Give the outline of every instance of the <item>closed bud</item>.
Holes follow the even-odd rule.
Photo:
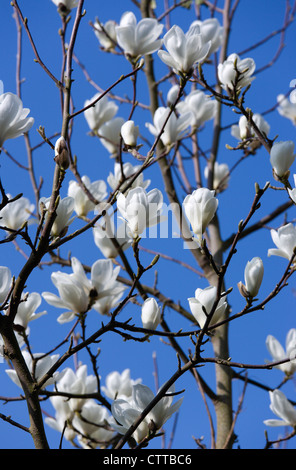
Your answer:
[[[57,164],[64,169],[67,169],[69,166],[69,155],[68,146],[66,141],[62,135],[56,142],[55,147],[55,155],[54,159]]]
[[[161,318],[161,315],[160,308],[154,298],[149,298],[144,301],[142,308],[142,312],[141,317],[143,325],[144,328],[151,329],[155,330],[159,323]]]
[[[246,265],[244,274],[245,280],[245,285],[240,282],[238,285],[239,290],[242,296],[246,298],[254,298],[258,293],[263,279],[264,269],[262,260],[258,257],[254,257],[251,261],[248,261]]]

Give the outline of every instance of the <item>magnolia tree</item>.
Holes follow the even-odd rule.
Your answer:
[[[294,149],[294,126],[296,122],[296,101],[288,72],[287,49],[296,6],[292,1],[275,2],[278,15],[257,29],[247,22],[249,17],[239,1],[150,1],[115,2],[102,6],[89,0],[45,0],[40,12],[33,1],[13,1],[4,6],[5,37],[17,60],[3,63],[3,89],[0,98],[1,191],[0,214],[1,242],[0,290],[1,387],[1,435],[11,435],[9,447],[63,448],[212,448],[263,447],[295,446],[296,418],[294,380],[296,343],[295,302],[293,288],[296,251]]]

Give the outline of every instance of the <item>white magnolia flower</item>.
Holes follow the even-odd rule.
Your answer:
[[[103,222],[97,223],[93,229],[93,233],[94,241],[96,245],[101,251],[106,258],[116,258],[118,255],[117,243],[124,252],[131,244],[132,240],[128,234],[127,227],[125,222],[120,225],[116,230],[113,222],[109,216],[105,215]]]
[[[293,175],[294,183],[294,188],[290,189],[291,188],[287,188],[288,193],[292,201],[296,204],[296,174]]]
[[[98,135],[99,135],[101,144],[109,151],[111,157],[114,158],[118,155],[121,137],[121,128],[125,121],[122,117],[116,117],[106,122],[100,127]]]
[[[42,300],[40,294],[36,292],[33,292],[28,294],[24,293],[22,296],[21,301],[17,309],[17,312],[14,321],[15,324],[20,325],[25,329],[27,328],[29,322],[38,318],[48,312],[44,311],[37,313],[35,311],[40,305]]]
[[[272,147],[270,151],[270,162],[274,172],[276,176],[280,178],[284,177],[289,174],[289,169],[293,163],[295,159],[294,148],[295,146],[293,141],[282,141],[278,142],[275,142]]]
[[[277,109],[280,115],[287,118],[288,119],[290,119],[293,124],[296,125],[296,103],[293,103],[287,98],[282,94],[281,94],[277,96],[278,107]]]
[[[296,227],[292,223],[288,223],[277,230],[271,228],[271,236],[273,241],[277,248],[273,248],[268,250],[268,257],[273,255],[278,256],[285,258],[289,260],[291,259],[294,253],[294,249],[296,248]]]
[[[248,261],[245,268],[244,275],[245,281],[245,285],[239,282],[239,289],[243,296],[249,298],[249,297],[253,298],[257,296],[262,282],[264,272],[264,268],[262,260],[260,257],[255,257],[251,259],[253,260]]]
[[[287,376],[291,376],[296,370],[296,363],[295,359],[296,349],[296,329],[290,329],[288,333],[287,332],[285,347],[286,345],[286,351],[277,339],[273,335],[268,335],[266,339],[266,346],[269,352],[272,357],[272,361],[275,362],[280,361],[286,359],[290,359],[290,362],[288,362],[274,366],[284,372]]]
[[[8,92],[0,95],[0,149],[6,140],[16,138],[26,133],[30,130],[34,123],[34,119],[31,117],[27,117],[31,109],[23,108],[23,104],[20,98],[16,95],[12,93]]]
[[[0,224],[2,227],[6,227],[13,230],[17,230],[21,228],[25,222],[27,222],[35,208],[34,204],[30,203],[29,198],[21,197],[6,205],[0,212]],[[9,200],[13,197],[9,194],[6,194]]]
[[[210,48],[208,53],[207,58],[212,54],[218,50],[222,43],[224,30],[223,26],[220,25],[219,21],[215,18],[209,18],[203,21],[197,20],[192,23],[192,25],[198,25],[204,42],[206,43],[210,42]]]
[[[74,210],[78,216],[86,216],[90,210],[94,210],[96,205],[90,198],[84,190],[76,180],[70,180],[68,188],[68,195],[74,199]],[[102,180],[91,182],[88,176],[84,175],[81,179],[83,184],[93,197],[98,203],[102,201],[107,195],[107,187],[106,183]]]
[[[166,123],[168,116],[171,112],[170,108],[160,107],[155,110],[153,121],[153,125],[150,123],[146,123],[146,126],[151,133],[156,137],[159,135],[163,128],[165,123],[165,126],[160,138],[164,145],[167,146],[174,144],[184,136],[186,130],[191,124],[193,116],[191,112],[187,112],[177,117],[173,112]]]
[[[142,234],[146,228],[156,225],[162,221],[161,213],[163,202],[163,196],[160,190],[154,189],[147,193],[142,187],[138,187],[131,190],[126,196],[121,193],[118,195],[117,202],[117,207],[123,218],[127,223],[133,237],[136,238]]]
[[[144,302],[142,306],[141,313],[141,317],[142,323],[144,328],[152,330],[155,330],[159,324],[161,319],[161,310],[155,299],[151,297],[152,298],[147,298]]]
[[[241,59],[236,53],[232,53],[223,63],[218,64],[218,77],[220,81],[222,88],[226,90],[233,90],[235,86],[237,90],[250,85],[250,83],[256,78],[251,76],[254,72],[256,66],[254,60],[250,58]]]
[[[215,196],[215,191],[207,188],[199,188],[191,194],[186,196],[183,202],[185,213],[191,225],[193,233],[195,234],[200,244],[201,242],[203,233],[205,232],[206,228],[213,218],[216,212],[218,205],[218,200]]]
[[[63,370],[61,379],[57,382],[56,386],[56,391],[65,392],[72,395],[81,395],[93,393],[97,392],[97,378],[93,375],[88,375],[87,370],[87,365],[81,363],[75,372],[71,368],[67,368]],[[81,410],[82,406],[83,406],[87,399],[78,397],[80,398],[66,398],[67,401],[71,410],[75,412]]]
[[[209,286],[204,289],[197,288],[195,292],[195,297],[191,298],[188,298],[189,306],[192,314],[198,323],[201,329],[204,327],[208,314],[210,314],[216,300],[217,294],[217,288],[214,286]],[[223,316],[225,312],[227,307],[227,303],[225,297],[221,297],[215,310],[211,318],[209,325],[212,325],[218,322]]]
[[[151,180],[144,180],[143,173],[144,172],[140,173],[130,186],[126,190],[125,188],[128,184],[131,177],[140,169],[140,165],[133,166],[130,162],[123,163],[122,170],[119,162],[115,162],[114,167],[114,173],[110,172],[108,178],[107,176],[107,181],[113,191],[119,189],[126,194],[127,192],[136,187],[141,187],[146,190],[150,184]],[[123,171],[124,179],[128,180],[126,182],[122,182],[120,189],[119,184],[122,180],[122,171]]]
[[[213,119],[216,113],[217,109],[217,101],[210,98],[210,97],[200,90],[194,90],[187,95],[184,100],[178,103],[176,107],[177,111],[183,114],[190,112],[192,113],[192,117],[191,126],[194,128],[198,128],[202,126],[206,121]]]
[[[244,140],[256,136],[255,131],[249,123],[247,118],[243,115],[240,119],[238,125],[232,125],[231,130],[231,135],[239,140]],[[262,115],[255,113],[252,117],[253,121],[261,132],[262,133],[268,136],[270,129],[269,125]]]
[[[133,385],[132,396],[126,399],[117,399],[112,403],[111,410],[116,422],[113,426],[118,433],[124,434],[154,398],[154,395],[150,388],[141,384]],[[182,398],[172,405],[173,400],[173,396],[170,394],[174,392],[174,385],[168,391],[168,395],[161,399],[147,415],[132,435],[137,442],[141,442],[148,434],[152,424],[155,430],[160,429],[173,413],[177,411],[181,405],[183,398]]]
[[[0,305],[2,305],[6,299],[12,286],[12,277],[11,272],[9,268],[5,266],[0,266]]]
[[[122,15],[119,26],[116,26],[115,30],[116,30],[117,41],[119,45],[124,51],[126,55],[136,59],[141,56],[151,54],[160,48],[162,44],[162,40],[159,37],[163,29],[163,25],[159,24],[157,20],[152,18],[143,18],[138,23],[133,12],[127,11]]]
[[[37,353],[33,355],[33,360],[31,355],[28,351],[24,350],[22,354],[27,365],[29,370],[37,381],[41,379],[51,368],[57,361],[60,355],[55,355],[49,356],[42,353]],[[56,372],[44,383],[43,388],[44,388],[55,383],[59,378],[63,376],[63,372]],[[7,369],[6,373],[15,384],[22,388],[22,387],[17,374],[15,370],[11,369]]]
[[[134,380],[130,378],[130,369],[125,369],[121,374],[117,371],[112,372],[107,375],[105,382],[105,386],[102,386],[101,388],[104,394],[109,398],[113,400],[120,398],[125,398],[131,397],[132,393],[133,386],[139,383],[141,383],[142,379],[138,379]]]
[[[105,95],[101,99],[97,100],[95,104],[84,111],[84,115],[89,127],[94,133],[98,133],[103,124],[109,121],[114,117],[118,110],[118,106]],[[101,93],[97,93],[89,100],[85,100],[84,107],[88,106],[101,96]]]
[[[69,400],[62,396],[50,396],[50,401],[53,406],[55,410],[55,417],[45,417],[45,423],[53,429],[57,431],[62,434],[69,441],[73,441],[76,436],[76,432],[72,429],[71,424],[72,420],[74,416],[74,413],[72,409],[69,404]]]
[[[269,392],[270,400],[271,401],[270,408],[273,413],[281,419],[269,419],[264,421],[264,424],[268,426],[289,426],[296,427],[296,410],[286,397],[280,390],[277,389]]]
[[[116,44],[116,33],[115,28],[117,24],[114,20],[110,20],[105,23],[101,26],[97,19],[94,23],[94,32],[101,45],[105,50],[109,51],[113,49],[115,49],[114,48]]]
[[[56,211],[56,217],[52,226],[51,231],[51,235],[54,237],[63,236],[74,219],[72,216],[74,209],[74,199],[70,196],[60,199]],[[44,210],[48,210],[50,205],[51,198],[42,197],[39,201],[39,206],[40,214]]]
[[[230,177],[230,173],[228,165],[225,163],[221,163],[221,164],[216,161],[214,165],[213,185],[213,189],[217,192],[221,192],[227,189]],[[208,179],[209,175],[209,168],[207,165],[204,170],[204,174],[206,179]]]
[[[158,51],[158,55],[163,62],[170,67],[177,73],[183,74],[187,74],[191,72],[196,63],[204,61],[208,54],[211,46],[209,41],[205,42],[201,33],[200,27],[196,24],[191,26],[185,35],[183,31],[179,26],[175,25],[165,34],[163,41],[167,51],[162,50]]]
[[[129,120],[125,122],[121,128],[121,135],[125,144],[125,145],[129,146],[134,147],[137,145],[137,139],[139,135],[139,126],[136,126],[133,120]]]
[[[76,412],[72,421],[73,428],[79,432],[77,439],[84,449],[93,449],[99,447],[105,448],[109,442],[112,438],[115,432],[107,428],[108,424],[110,428],[110,415],[105,407],[95,402],[96,400],[88,399],[83,406],[79,413]]]
[[[69,11],[74,8],[77,7],[78,3],[78,0],[52,0],[52,1],[55,5],[59,7],[61,5]]]
[[[177,99],[179,93],[180,87],[180,86],[176,84],[176,85],[171,86],[167,94],[167,105],[170,106],[174,105]]]

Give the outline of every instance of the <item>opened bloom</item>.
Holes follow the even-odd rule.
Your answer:
[[[59,200],[58,206],[56,210],[56,217],[52,226],[51,231],[51,235],[54,237],[63,236],[67,231],[69,226],[74,219],[72,216],[74,209],[74,199],[69,196]],[[42,197],[39,201],[39,209],[41,213],[45,210],[46,211],[49,209],[51,198]]]
[[[260,257],[254,257],[252,260],[247,262],[244,273],[245,285],[239,282],[239,287],[240,291],[244,297],[249,298],[256,297],[259,291],[262,281],[264,272],[264,268],[262,260]]]
[[[289,330],[286,337],[285,350],[278,340],[272,335],[268,335],[266,339],[266,346],[269,352],[272,357],[272,362],[277,362],[286,359],[290,359],[290,361],[274,366],[284,372],[287,376],[291,376],[296,370],[296,363],[295,359],[296,347],[296,328]]]
[[[177,117],[174,112],[172,114],[170,108],[160,107],[155,110],[153,121],[153,125],[150,123],[146,123],[146,126],[151,133],[156,137],[161,134],[160,138],[164,145],[167,146],[174,144],[183,137],[186,130],[191,124],[193,116],[191,112],[187,112]],[[165,127],[163,129],[164,123]]]
[[[194,90],[185,97],[184,101],[179,102],[176,107],[177,111],[184,114],[187,112],[192,112],[192,117],[191,126],[196,129],[200,127],[207,121],[214,118],[217,108],[217,101],[211,99],[209,95],[206,95],[203,91],[199,90]]]
[[[218,200],[215,196],[215,191],[207,188],[199,188],[191,194],[186,196],[183,202],[185,213],[191,225],[193,233],[197,236],[199,243],[201,242],[203,233],[205,232],[206,228],[213,218],[216,212],[218,205]]]
[[[107,397],[113,400],[120,398],[129,398],[132,394],[132,390],[134,385],[141,383],[141,379],[137,379],[135,380],[131,379],[130,374],[130,369],[125,369],[121,374],[117,371],[112,372],[107,375],[105,382],[105,386],[100,387]]]
[[[281,94],[277,96],[277,99],[278,105],[277,109],[280,115],[287,118],[288,119],[295,125],[296,125],[296,103],[291,101],[282,94]]]
[[[211,314],[217,295],[217,288],[214,286],[209,286],[204,289],[197,288],[195,292],[195,297],[188,298],[189,306],[192,314],[201,328],[203,328],[207,319],[207,315]],[[225,312],[227,307],[227,303],[225,297],[221,297],[219,301],[211,318],[209,325],[212,325],[218,322],[222,317]]]
[[[14,321],[15,324],[20,325],[25,329],[27,328],[29,322],[38,318],[47,313],[46,311],[41,311],[43,312],[36,313],[37,308],[40,306],[42,300],[40,294],[36,292],[26,293],[22,295],[21,301],[18,306],[16,315]]]
[[[99,130],[98,135],[103,146],[107,149],[110,154],[110,158],[115,158],[119,154],[119,150],[121,137],[121,129],[126,120],[120,117],[116,117],[106,122],[101,126]]]
[[[167,51],[161,50],[157,52],[160,59],[177,73],[183,74],[187,74],[191,72],[196,63],[201,62],[204,60],[209,52],[211,44],[209,41],[205,42],[198,24],[191,25],[186,35],[179,26],[175,25],[165,34],[163,41]]]
[[[144,302],[142,306],[141,314],[141,318],[143,325],[144,328],[148,329],[155,330],[160,322],[161,318],[161,310],[159,306],[154,298],[147,298]]]
[[[115,32],[116,23],[114,20],[110,20],[101,26],[97,19],[94,23],[94,32],[101,45],[104,49],[108,51],[114,49],[116,44],[116,30]]]
[[[84,115],[90,129],[95,133],[97,133],[101,126],[106,122],[111,120],[115,115],[117,113],[118,107],[113,101],[109,100],[106,95],[96,101],[101,95],[101,93],[96,93],[90,100],[86,100],[84,104],[84,108],[88,106],[95,101],[95,104],[84,111]]]
[[[271,401],[270,406],[271,411],[280,419],[269,419],[264,421],[264,424],[268,426],[289,426],[296,427],[296,410],[286,397],[280,390],[277,389],[269,392],[270,400]]]
[[[273,255],[278,256],[285,258],[289,260],[291,259],[294,253],[296,246],[296,227],[292,223],[288,223],[277,230],[271,228],[271,236],[273,241],[277,248],[273,248],[268,250],[268,257]]]
[[[106,183],[102,180],[91,182],[88,176],[84,175],[81,179],[83,184],[92,197],[96,202],[96,203],[92,200],[84,189],[80,186],[78,182],[74,180],[70,180],[68,188],[68,195],[74,199],[74,210],[78,216],[86,216],[88,212],[95,209],[96,204],[104,199],[107,195],[107,187]]]
[[[157,20],[152,18],[143,18],[138,23],[133,12],[126,11],[122,16],[119,25],[115,28],[118,44],[124,51],[126,55],[134,59],[136,59],[144,55],[151,54],[161,47],[162,41],[159,37],[163,29],[163,25],[159,24]]]
[[[117,207],[123,218],[127,223],[133,237],[136,238],[143,233],[146,228],[156,225],[162,220],[161,213],[163,202],[163,196],[160,190],[154,189],[147,193],[141,186],[133,189],[125,196],[124,194],[120,193],[117,199]]]
[[[203,21],[197,20],[192,23],[192,25],[198,25],[200,29],[200,33],[202,36],[204,42],[206,43],[210,42],[210,47],[207,56],[208,58],[212,54],[218,50],[222,43],[224,30],[223,26],[220,25],[219,21],[215,18],[209,18]]]
[[[2,305],[7,298],[7,297],[12,286],[12,277],[11,272],[9,268],[5,266],[0,266],[0,306]]]
[[[228,165],[225,163],[220,163],[216,161],[214,165],[213,184],[213,188],[216,192],[221,192],[225,190],[228,186],[229,181],[230,177],[230,171]],[[206,179],[208,179],[209,175],[209,168],[210,167],[206,166],[204,172]]]
[[[236,53],[232,53],[223,63],[218,64],[218,77],[220,81],[221,85],[225,90],[229,90],[240,89],[244,87],[249,86],[255,77],[251,77],[255,70],[255,63],[253,59],[249,58],[241,59]]]
[[[274,173],[276,177],[283,178],[289,176],[289,169],[293,163],[295,159],[294,148],[295,146],[293,141],[282,141],[280,142],[275,142],[272,147],[270,151],[270,162]]]
[[[117,399],[112,403],[111,410],[116,422],[113,426],[115,430],[121,434],[125,434],[130,427],[154,398],[154,395],[150,388],[141,384],[137,384],[133,386],[132,392],[132,396],[126,399]],[[168,391],[169,395],[159,400],[159,401],[146,416],[134,432],[133,437],[139,444],[145,437],[149,435],[151,428],[154,430],[160,429],[166,421],[170,418],[172,414],[178,410],[181,405],[183,398],[179,399],[176,403],[172,404],[173,400],[173,396],[171,395],[174,391],[174,385]]]
[[[116,228],[115,228],[113,220],[112,221],[107,213],[104,217],[104,221],[97,223],[93,229],[93,233],[94,241],[96,245],[100,250],[106,258],[116,258],[119,253],[117,246],[119,246],[121,250],[125,251],[131,244],[132,240],[129,235],[127,230],[126,223],[124,222]]]
[[[114,167],[114,173],[110,172],[108,178],[107,176],[107,181],[113,191],[120,189],[126,196],[127,192],[136,187],[141,187],[146,190],[150,184],[151,180],[144,180],[143,172],[139,174],[130,185],[129,182],[134,174],[140,169],[139,165],[134,166],[129,162],[124,163],[122,166],[117,162],[115,162]]]
[[[231,130],[231,135],[239,140],[243,140],[251,138],[256,136],[254,129],[252,127],[248,121],[248,119],[243,115],[240,119],[238,125],[232,125]],[[267,136],[270,130],[270,126],[261,114],[255,113],[252,117],[252,119],[260,131]]]
[[[27,222],[31,215],[34,210],[35,206],[30,203],[29,199],[24,197],[20,197],[3,207],[0,212],[0,226],[10,228],[8,229],[17,230],[21,228],[25,222]],[[8,200],[12,199],[12,196],[9,194],[7,194]]]
[[[52,0],[53,3],[58,7],[62,14],[63,13],[68,14],[73,8],[77,7],[78,3],[78,0]]]
[[[20,98],[16,95],[12,93],[8,92],[0,95],[0,147],[2,147],[4,142],[9,139],[17,138],[30,130],[34,123],[34,119],[31,117],[27,117],[31,109],[23,108],[23,104]]]

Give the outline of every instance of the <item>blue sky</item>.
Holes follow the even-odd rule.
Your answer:
[[[296,328],[295,313],[295,282],[292,276],[288,286],[264,311],[252,314],[230,325],[230,353],[234,361],[252,364],[263,364],[269,357],[265,344],[266,335],[273,334],[283,345],[289,328]],[[108,372],[129,368],[133,379],[142,378],[142,382],[154,390],[154,370],[152,353],[156,352],[160,383],[165,382],[177,368],[176,356],[164,339],[152,338],[150,343],[140,344],[125,342],[114,334],[108,334],[100,344],[99,372],[103,383]],[[132,9],[140,20],[132,1],[98,2],[94,0],[85,0],[86,14],[81,23],[75,53],[94,81],[104,90],[130,69],[130,65],[124,58],[102,52],[89,23],[99,17],[102,22],[112,19],[118,22],[123,12]],[[29,107],[35,122],[30,134],[32,145],[40,144],[40,136],[36,130],[41,124],[49,136],[61,130],[60,94],[54,84],[34,60],[34,56],[25,32],[23,30],[22,82],[22,95],[24,106]],[[266,181],[274,183],[267,152],[261,148],[256,155],[239,165],[232,175],[229,188],[219,196],[219,214],[223,239],[236,231],[239,221],[247,215],[254,196],[254,182],[263,187]],[[286,2],[277,0],[250,0],[239,5],[231,32],[228,53],[240,53],[282,26]],[[264,280],[260,294],[262,298],[269,293],[285,268],[285,260],[275,257],[267,258],[267,250],[273,246],[268,228],[241,241],[226,278],[227,287],[234,287],[229,299],[234,313],[243,307],[243,301],[237,290],[236,284],[243,279],[244,265],[254,256],[261,256],[265,266]],[[290,81],[296,77],[295,39],[296,27],[291,24],[285,38],[286,46],[274,66],[258,74],[247,96],[247,105],[255,112],[262,113],[274,106],[278,94],[288,92]],[[28,23],[40,56],[52,71],[59,77],[61,66],[60,39],[58,34],[60,19],[55,6],[50,0],[43,0],[42,7],[34,0],[20,0],[19,4]],[[204,443],[209,444],[210,431],[204,406],[192,377],[188,374],[177,382],[176,390],[185,390],[174,442],[174,447],[192,449],[196,447],[193,438],[204,436]],[[263,420],[273,417],[269,407],[268,393],[249,385],[237,424],[238,444],[243,448],[263,448],[265,443]],[[77,156],[80,173],[89,175],[92,180],[106,179],[114,163],[98,140],[90,137],[87,124],[82,114],[75,119],[72,142],[72,149]],[[193,296],[196,287],[205,287],[204,281],[190,271],[161,258],[157,266],[159,290],[188,309],[187,298]],[[16,92],[15,72],[16,54],[16,31],[12,7],[8,1],[1,4],[0,27],[1,48],[0,53],[1,69],[0,78],[4,84],[4,91]],[[45,352],[65,336],[70,326],[60,327],[55,320],[60,313],[43,301],[40,310],[47,310],[48,314],[30,325],[33,352]],[[7,192],[13,194],[21,192],[33,202],[34,198],[28,174],[2,153],[1,158],[1,179]],[[143,247],[163,253],[194,265],[189,252],[183,249],[181,239],[143,239]],[[233,166],[240,155],[225,148],[225,144],[235,145],[229,126],[237,122],[237,115],[229,108],[223,111],[224,127],[218,153],[218,160]],[[77,241],[60,249],[66,258],[70,253],[89,265],[102,256],[87,233]],[[42,146],[35,154],[35,169],[37,177],[44,176],[42,195],[49,196],[54,166],[48,147]],[[33,448],[31,438],[21,431],[0,421],[1,448]],[[73,98],[76,110],[82,108],[85,100],[90,98],[97,92],[85,78],[80,68],[74,63]],[[270,137],[278,135],[279,140],[295,140],[295,127],[275,111],[264,116],[271,126]],[[258,70],[271,61],[279,46],[279,34],[260,47],[242,56],[254,58]],[[34,272],[27,284],[27,291],[55,291],[50,279],[50,267]],[[12,245],[1,245],[1,265],[7,265],[17,274],[25,259]],[[271,387],[276,387],[284,378],[280,371],[250,370],[247,376]],[[286,195],[268,191],[253,221],[257,220],[286,199]],[[0,412],[22,423],[28,422],[23,403],[1,403]],[[21,164],[26,165],[26,154],[24,142],[22,138],[6,143],[5,147]],[[5,375],[6,364],[0,364],[1,396],[18,396],[20,391]],[[194,19],[194,12],[180,9],[171,15],[171,24],[177,23],[186,31]],[[172,310],[167,309],[166,319],[173,330],[193,328]],[[150,112],[136,111],[135,120],[149,141],[153,141],[145,127],[145,122],[151,122]],[[152,181],[150,188],[163,186],[158,168],[154,164],[146,174]],[[117,94],[132,96],[132,83],[128,79],[115,89]],[[236,408],[245,383],[238,379],[234,384],[234,410]],[[138,89],[141,100],[148,102],[144,75],[139,74]],[[200,137],[204,150],[209,148],[212,128],[210,123]],[[139,319],[139,308],[130,305],[123,313],[123,318]],[[212,365],[201,368],[201,374],[213,386],[214,370]],[[50,446],[56,449],[60,438],[59,434],[47,427]],[[295,384],[292,379],[283,390],[289,398],[295,399]],[[95,311],[90,314],[90,331],[102,320]],[[166,72],[164,65],[156,58],[158,79]],[[153,285],[155,272],[146,273],[143,283]],[[128,118],[129,107],[121,105],[118,115]],[[66,195],[68,181],[74,177],[68,172],[61,194]],[[193,345],[187,339],[179,342],[186,352]],[[54,411],[49,402],[44,402],[43,408],[48,414]],[[143,263],[151,261],[152,255],[141,252]],[[283,215],[271,223],[274,228],[285,220]],[[206,344],[205,356],[212,357],[211,345]],[[286,215],[288,220],[295,220],[295,208]],[[161,439],[155,439],[150,446],[157,448],[161,445]],[[278,429],[269,431],[269,436],[275,438]],[[289,448],[295,448],[295,439],[287,444]],[[207,11],[202,9],[202,20],[208,17]],[[168,85],[163,85],[163,97],[169,89]],[[185,196],[182,188],[177,187],[181,198]],[[168,424],[168,437],[172,424],[172,419]],[[83,361],[86,356],[82,353],[78,359]],[[65,440],[63,446],[71,448]],[[69,367],[75,366],[70,359]]]

